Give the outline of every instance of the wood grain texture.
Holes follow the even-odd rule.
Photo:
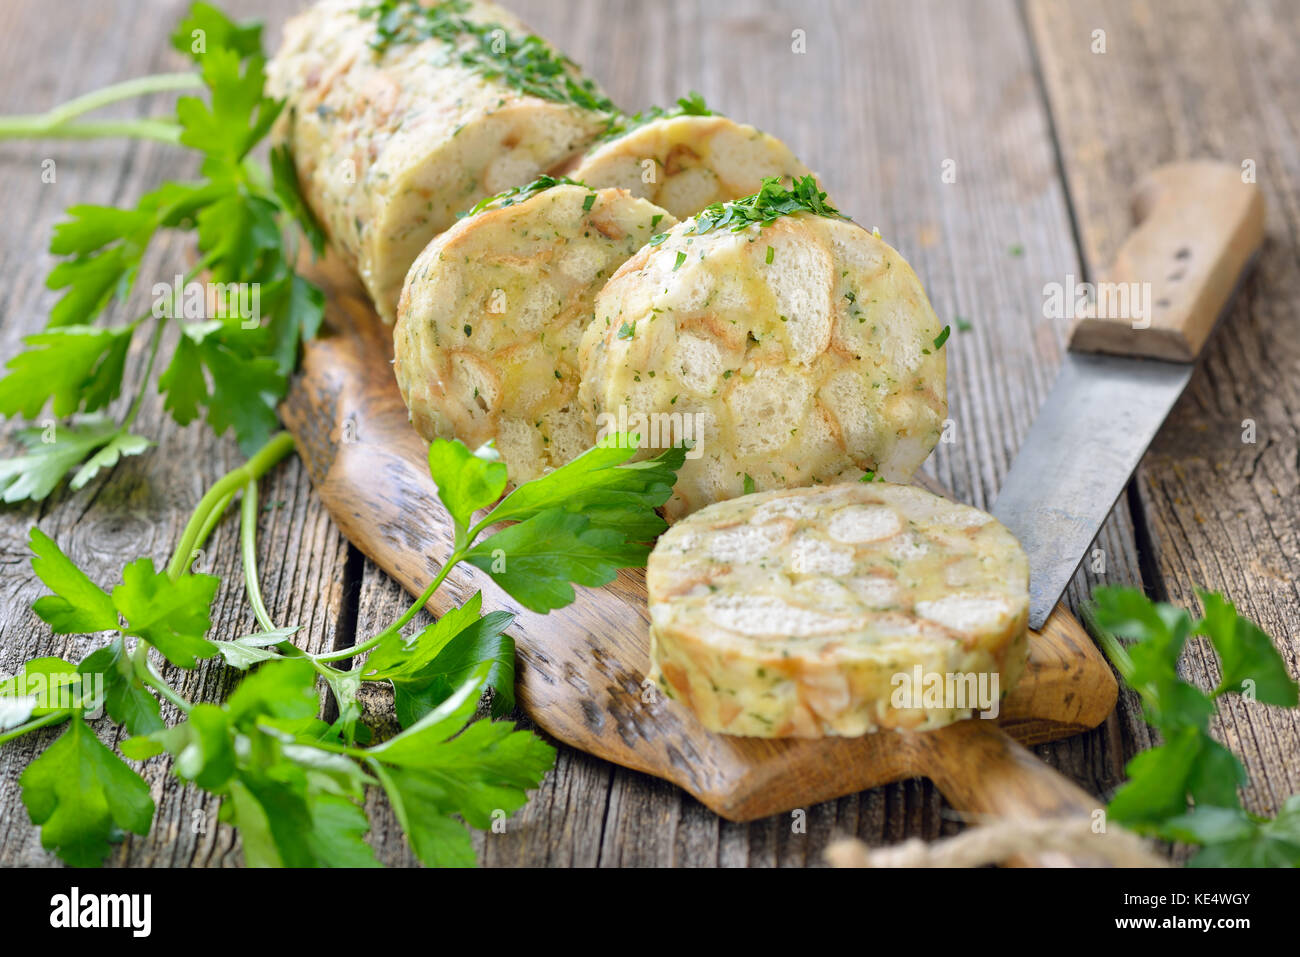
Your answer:
[[[1300,671],[1300,338],[1296,334],[1296,304],[1300,299],[1300,91],[1295,72],[1300,50],[1294,5],[1286,2],[1213,3],[1109,2],[1084,6],[1053,0],[1029,0],[1028,19],[1039,51],[1086,266],[1095,275],[1113,259],[1132,220],[1123,186],[1157,164],[1180,159],[1215,159],[1254,173],[1268,206],[1267,236],[1254,274],[1204,351],[1201,364],[1138,472],[1136,488],[1146,556],[1155,592],[1178,604],[1199,608],[1195,585],[1222,591],[1274,638],[1293,675]],[[1252,778],[1245,802],[1253,810],[1272,814],[1286,797],[1300,790],[1300,714],[1229,698],[1214,732],[1242,758]],[[1198,639],[1183,660],[1188,678],[1204,688],[1214,687],[1219,677],[1212,650]],[[1093,30],[1105,30],[1106,54],[1091,53]]]
[[[635,0],[506,0],[600,78],[616,99],[633,109],[699,89],[718,107],[781,137],[831,184],[844,207],[903,251],[926,284],[938,313],[974,324],[948,343],[955,442],[941,446],[928,467],[964,501],[987,505],[1052,380],[1066,330],[1041,318],[1042,284],[1105,265],[1130,227],[1127,192],[1151,166],[1178,156],[1255,157],[1270,206],[1270,240],[1232,338],[1215,336],[1208,360],[1140,476],[1137,514],[1118,508],[1096,543],[1105,570],[1081,572],[1068,594],[1072,606],[1096,584],[1141,581],[1178,601],[1192,601],[1191,582],[1222,587],[1287,645],[1293,668],[1297,635],[1296,425],[1300,420],[1294,311],[1300,201],[1294,72],[1299,34],[1286,0],[1227,7],[1167,3],[1076,5],[984,0],[969,2],[639,2]],[[931,784],[913,779],[745,825],[724,821],[673,786],[562,747],[557,768],[504,832],[478,839],[484,864],[800,866],[820,864],[822,849],[835,834],[853,834],[872,845],[951,833],[960,827]],[[0,669],[35,654],[66,651],[26,609],[41,588],[27,566],[26,529],[36,520],[103,578],[142,550],[164,557],[201,488],[237,460],[231,445],[164,424],[151,398],[142,420],[160,447],[72,495],[0,514]],[[74,202],[129,202],[162,178],[195,172],[188,156],[156,145],[106,143],[0,144],[0,182],[6,195],[6,227],[0,234],[0,355],[12,355],[21,335],[39,328],[56,296],[41,286],[52,260],[42,251],[62,208]],[[181,65],[163,42],[184,5],[176,0],[59,0],[57,17],[43,0],[9,0],[0,9],[0,111],[33,112],[116,79]],[[346,644],[390,621],[404,600],[400,587],[349,551],[320,509],[299,466],[287,463],[264,493],[288,503],[265,517],[266,594],[279,621],[308,619],[321,644]],[[1033,749],[1092,793],[1105,794],[1121,780],[1124,760],[1152,742],[1131,694],[1102,729]],[[1263,809],[1300,787],[1300,730],[1263,708],[1233,708],[1225,733],[1231,745],[1250,744],[1251,804]],[[237,861],[229,831],[188,834],[192,810],[158,774],[150,779],[168,814],[148,840],[127,843],[115,862],[211,865]],[[0,863],[48,862],[17,798],[16,776],[32,752],[21,747],[0,751]],[[231,9],[268,20],[270,39],[302,0],[235,0]],[[384,860],[411,863],[394,822],[379,812],[374,837]],[[145,275],[168,278],[187,251],[176,242],[149,254]],[[222,593],[223,632],[250,626],[234,583]],[[1107,26],[1113,54],[1103,68],[1088,58],[1089,32]],[[234,525],[212,540],[222,575],[233,573]],[[1230,445],[1247,415],[1260,423],[1257,445]],[[41,158],[58,161],[58,184],[39,184]],[[162,102],[125,105],[120,116],[160,113]],[[807,33],[807,54],[790,52],[795,28]],[[956,182],[941,181],[946,159],[955,161]]]

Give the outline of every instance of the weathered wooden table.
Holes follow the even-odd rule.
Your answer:
[[[923,279],[940,316],[972,326],[950,343],[950,399],[956,442],[939,446],[927,467],[967,502],[989,503],[1054,375],[1066,328],[1042,316],[1044,285],[1097,274],[1131,226],[1127,190],[1146,169],[1171,159],[1203,156],[1252,165],[1269,204],[1268,240],[1259,267],[1098,542],[1105,571],[1079,573],[1068,595],[1073,607],[1096,583],[1141,583],[1158,597],[1193,604],[1195,584],[1222,590],[1277,638],[1294,674],[1300,654],[1300,344],[1296,310],[1300,300],[1300,20],[1293,2],[986,0],[975,2],[705,2],[701,0],[509,0],[528,22],[588,68],[621,105],[663,104],[694,88],[713,106],[780,136],[823,177],[841,207],[901,249]],[[854,833],[873,845],[958,829],[928,782],[908,781],[807,809],[806,833],[782,816],[741,826],[723,821],[664,782],[562,748],[556,769],[503,833],[475,836],[482,863],[502,865],[813,865],[832,836]],[[29,609],[43,589],[28,565],[27,531],[36,522],[100,581],[141,553],[165,561],[202,489],[239,460],[232,442],[216,442],[202,426],[178,429],[150,395],[138,425],[159,444],[81,489],[0,513],[0,674],[37,654],[84,655],[90,640],[55,638]],[[41,326],[56,295],[43,287],[50,230],[70,203],[130,203],[160,180],[195,173],[189,153],[159,144],[100,142],[0,143],[4,228],[0,230],[0,357]],[[0,112],[36,112],[109,82],[181,67],[166,42],[185,0],[8,0],[0,10]],[[315,648],[345,647],[393,618],[408,599],[341,537],[294,460],[265,481],[260,548],[268,602],[276,621],[300,623]],[[215,802],[176,786],[156,761],[148,770],[159,811],[151,835],[121,844],[112,864],[202,866],[238,863],[235,833],[217,824]],[[1300,724],[1295,715],[1232,700],[1217,730],[1251,770],[1248,806],[1269,813],[1300,786]],[[1092,733],[1038,749],[1041,757],[1101,796],[1119,784],[1125,760],[1152,742],[1131,695],[1124,695],[1112,719]],[[39,733],[0,750],[0,865],[50,863],[19,799],[16,775],[48,738]],[[209,570],[226,580],[214,609],[218,631],[238,635],[254,629],[238,575],[237,520],[231,515],[209,542]],[[231,672],[211,663],[180,678],[189,697],[217,698],[232,682]],[[412,863],[392,815],[381,812],[372,838],[386,863]],[[299,0],[238,0],[234,12],[266,17],[272,42]],[[150,252],[142,274],[171,277],[188,253],[180,237]],[[1193,644],[1185,668],[1203,686],[1213,682],[1212,657]],[[167,108],[162,100],[132,104],[120,115],[152,115]],[[144,282],[126,315],[141,312],[150,285]],[[43,161],[55,160],[56,181],[42,180]],[[1242,441],[1246,419],[1255,422],[1255,443]]]

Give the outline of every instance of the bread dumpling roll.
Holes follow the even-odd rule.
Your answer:
[[[644,445],[658,448],[686,438],[695,442],[664,512],[669,521],[744,491],[811,485],[858,478],[868,470],[889,481],[907,482],[939,439],[946,414],[945,328],[936,316],[917,277],[899,253],[875,235],[832,211],[810,176],[789,190],[770,180],[754,198],[709,209],[676,227],[623,264],[595,300],[595,317],[582,340],[582,404],[598,429],[611,431],[615,422],[647,423],[640,431]]]
[[[519,484],[565,463],[594,444],[594,432],[578,405],[578,345],[596,294],[616,269],[658,231],[676,223],[665,211],[620,189],[598,189],[545,179],[495,199],[433,240],[412,266],[402,297],[395,332],[396,378],[416,429],[426,438],[459,438],[472,448],[493,440],[512,481]]]
[[[423,9],[414,3],[398,4],[391,16],[364,0],[322,0],[286,24],[283,45],[268,67],[268,89],[286,102],[275,136],[290,146],[304,196],[342,257],[358,272],[380,315],[391,324],[406,271],[425,245],[481,199],[529,181],[580,153],[605,127],[614,108],[588,80],[504,9],[487,2],[440,3]],[[524,43],[563,69],[553,77],[534,76],[523,68],[492,76],[496,59],[509,57]],[[529,93],[519,89],[518,78],[535,81]]]
[[[786,182],[809,175],[809,171],[782,141],[751,126],[707,111],[702,115],[697,113],[671,114],[635,125],[621,136],[598,143],[571,164],[569,176],[594,186],[617,186],[658,204],[682,220],[710,205],[756,194],[765,178],[776,177]],[[698,101],[682,100],[698,109],[705,109]]]
[[[1014,536],[990,515],[911,486],[857,482],[826,487],[763,492],[708,506],[667,530],[648,559],[646,579],[651,623],[653,677],[664,691],[690,708],[710,731],[761,737],[812,737],[861,734],[884,729],[928,730],[980,713],[992,718],[1025,669],[1028,634],[1028,560]]]

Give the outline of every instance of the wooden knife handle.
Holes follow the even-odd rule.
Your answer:
[[[980,817],[1007,819],[1061,818],[1092,815],[1103,804],[1016,742],[993,721],[974,718],[935,732],[911,734],[911,755],[918,772],[931,779],[953,808],[978,823]],[[1101,860],[1081,856],[1072,858],[1053,851],[1008,862],[1016,865],[1047,866],[1096,866]]]
[[[1265,203],[1261,192],[1239,167],[1205,160],[1161,165],[1139,183],[1133,199],[1138,226],[1121,245],[1114,263],[1096,283],[1095,296],[1071,330],[1070,347],[1074,351],[1108,353],[1189,362],[1197,357],[1246,268],[1264,240]],[[1071,299],[1071,290],[1066,289],[1063,301]]]

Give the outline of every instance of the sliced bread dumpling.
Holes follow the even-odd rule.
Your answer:
[[[658,204],[682,220],[712,204],[738,199],[757,192],[765,178],[776,177],[788,181],[808,175],[809,171],[782,141],[753,127],[716,114],[700,115],[670,115],[646,121],[615,138],[600,142],[571,164],[568,176],[594,186],[617,186]]]
[[[427,242],[482,198],[528,182],[579,154],[607,125],[614,108],[588,79],[505,9],[480,0],[434,4],[396,3],[391,10],[365,0],[322,0],[286,23],[282,47],[267,67],[269,92],[287,102],[274,133],[292,152],[302,192],[343,259],[359,274],[380,315],[391,324],[406,271]],[[508,69],[510,56],[526,47],[533,54],[520,66]]]
[[[578,345],[596,294],[615,270],[656,232],[676,222],[667,212],[620,189],[598,189],[546,179],[493,200],[436,238],[413,264],[402,296],[394,334],[396,378],[416,429],[427,439],[457,437],[473,448],[493,440],[513,482],[522,483],[572,459],[594,443],[594,430],[578,407]]]
[[[677,226],[623,264],[596,298],[595,317],[582,339],[582,403],[600,431],[622,420],[652,424],[641,432],[644,445],[663,447],[679,437],[694,443],[665,511],[670,521],[741,492],[854,480],[869,470],[890,481],[907,482],[938,441],[946,414],[945,332],[914,272],[899,253],[874,234],[843,218],[804,209],[746,225],[746,216],[808,202],[815,186],[808,177],[798,196],[769,181],[759,199],[718,207]]]
[[[1024,671],[1027,652],[1028,561],[1013,535],[990,515],[910,486],[856,482],[826,487],[756,493],[706,507],[670,528],[659,540],[647,563],[653,679],[667,694],[687,705],[710,731],[760,737],[852,736],[883,729],[927,730],[996,709]]]

